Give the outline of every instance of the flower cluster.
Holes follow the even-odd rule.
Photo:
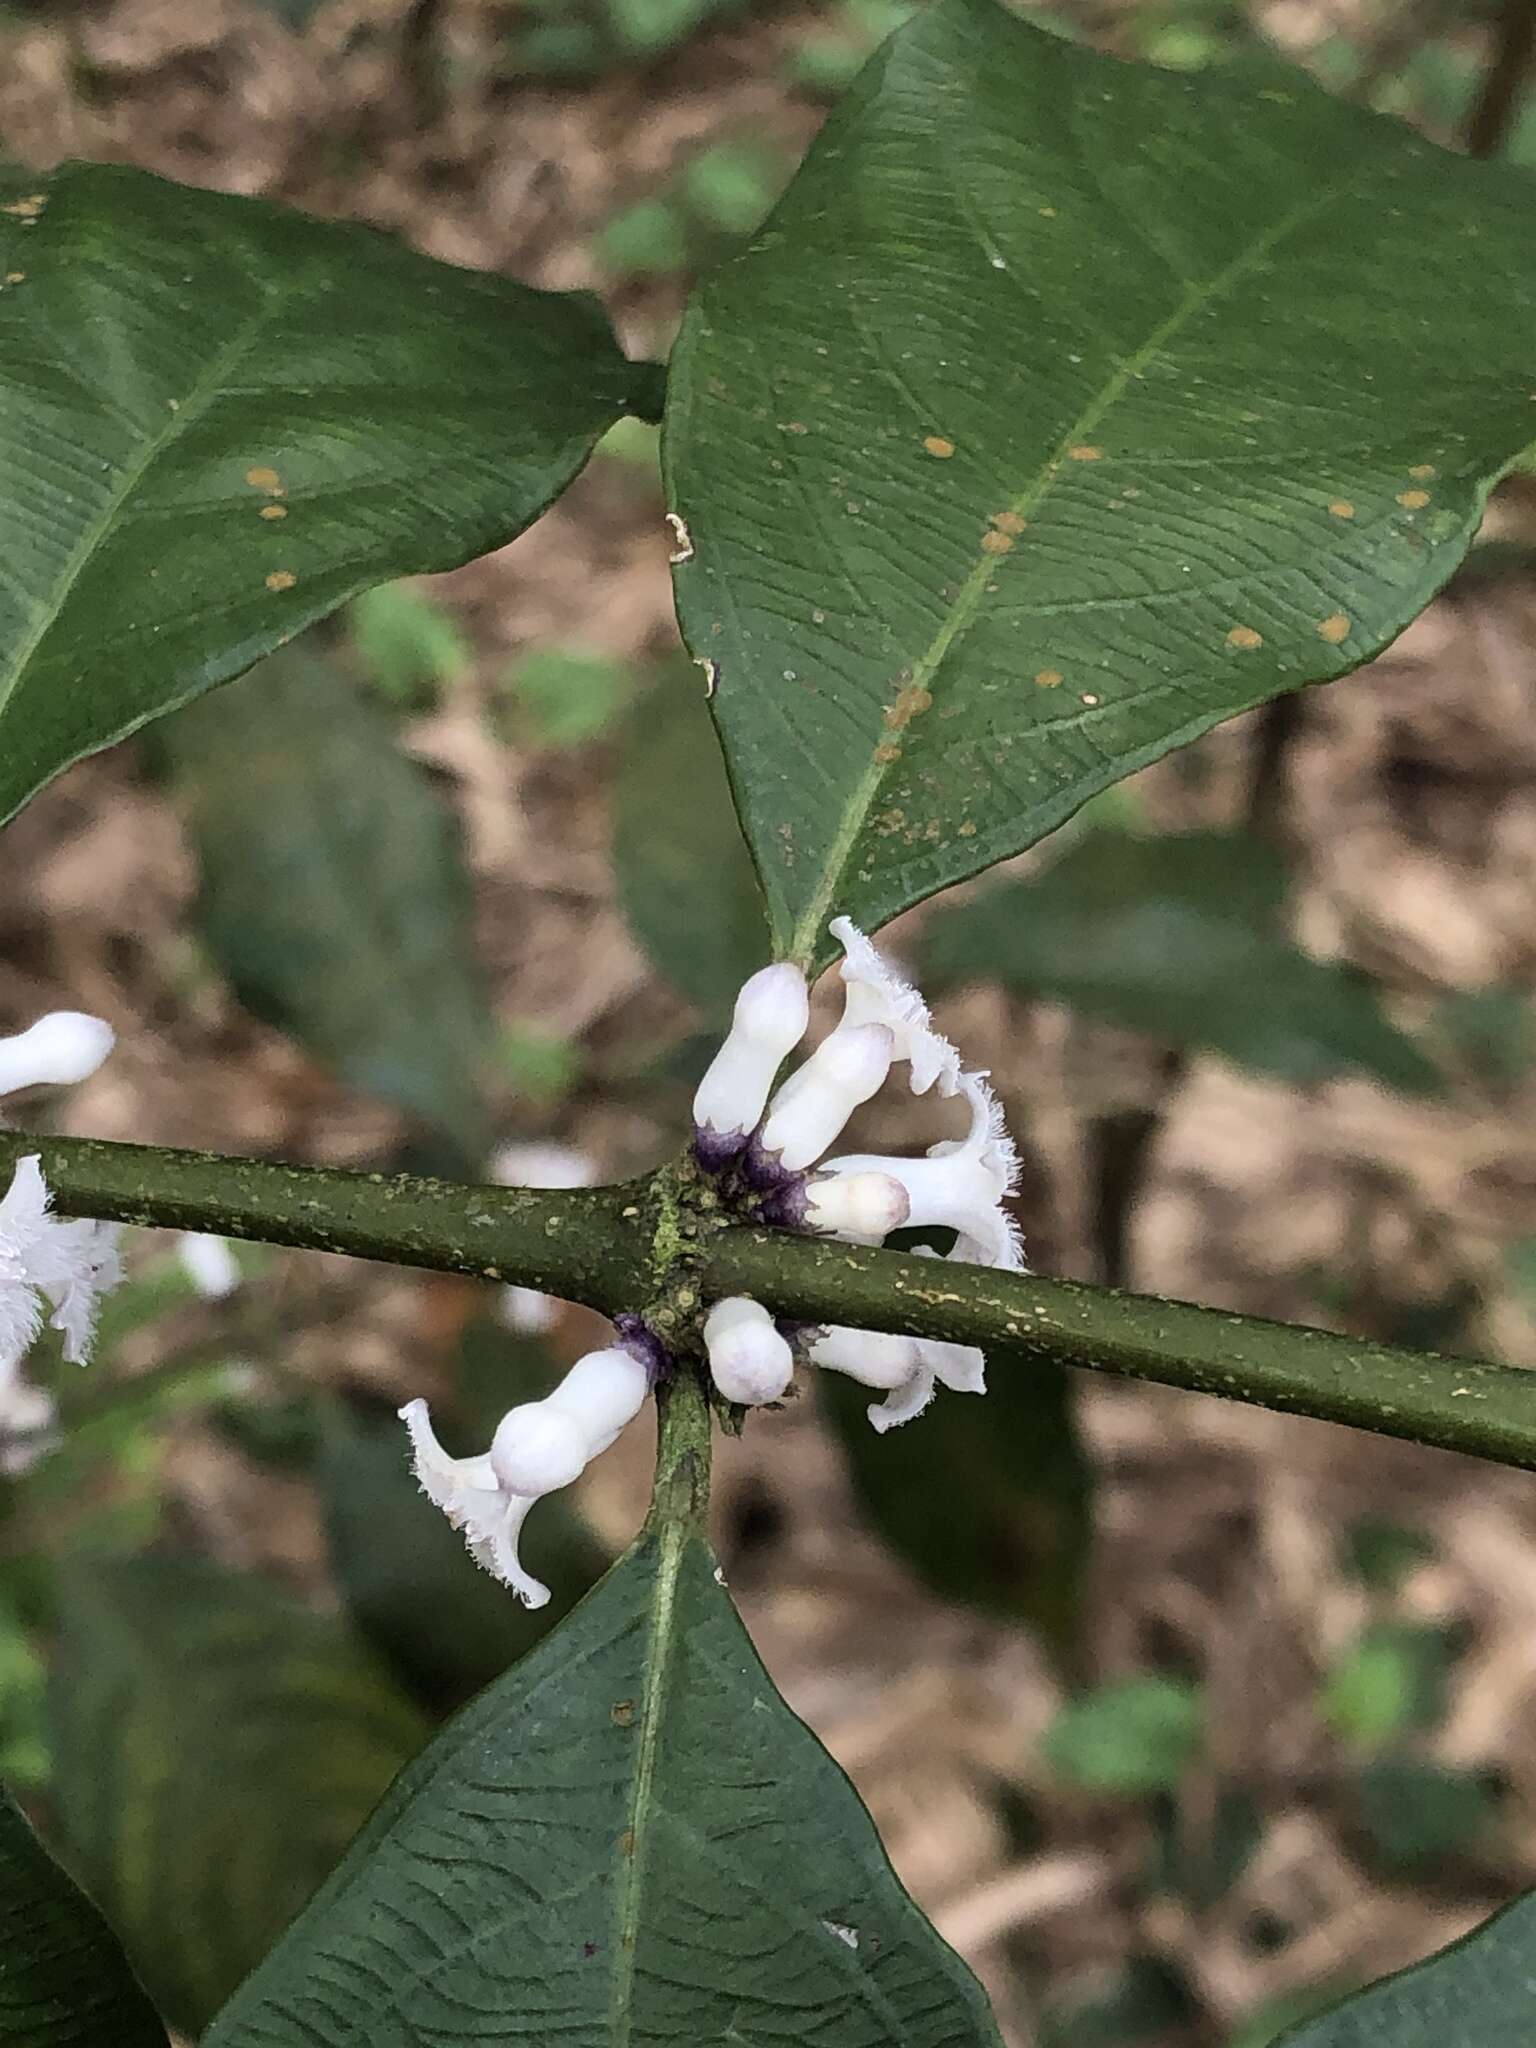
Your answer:
[[[1018,1270],[1022,1261],[1018,1232],[1004,1205],[1016,1181],[1016,1155],[984,1073],[966,1071],[954,1046],[935,1029],[921,996],[845,917],[831,926],[842,947],[843,1015],[823,1042],[777,1087],[779,1069],[809,1030],[806,977],[790,963],[773,964],[750,977],[737,995],[732,1025],[694,1096],[694,1158],[714,1183],[726,1214],[872,1246],[903,1227],[952,1231],[950,1258]],[[463,1533],[471,1555],[532,1608],[546,1604],[550,1592],[522,1566],[518,1546],[524,1520],[536,1499],[573,1483],[636,1414],[673,1359],[638,1316],[617,1318],[617,1343],[582,1357],[549,1396],[508,1411],[484,1454],[457,1458],[442,1450],[422,1399],[402,1408],[421,1488]],[[777,1401],[787,1393],[798,1361],[844,1373],[885,1396],[868,1411],[880,1432],[919,1415],[940,1384],[956,1392],[983,1393],[985,1357],[976,1347],[845,1327],[785,1328],[758,1302],[738,1297],[713,1303],[703,1320],[702,1341],[713,1385],[722,1399],[747,1408]],[[953,1099],[967,1112],[964,1135],[937,1141],[920,1157],[830,1153],[855,1110],[878,1092],[899,1065],[913,1094]],[[557,1179],[543,1162],[519,1158],[509,1177],[530,1185],[574,1185],[565,1163]]]
[[[21,1381],[21,1361],[42,1325],[45,1306],[52,1311],[48,1321],[62,1334],[64,1357],[83,1364],[89,1355],[99,1296],[121,1280],[117,1226],[84,1219],[63,1221],[53,1214],[38,1155],[30,1154],[17,1161],[7,1192],[0,1199],[0,1464],[13,1471],[26,1462],[28,1441],[35,1442],[51,1423],[53,1410],[48,1394]],[[112,1048],[115,1034],[103,1020],[74,1011],[47,1014],[24,1032],[0,1039],[0,1096],[40,1085],[66,1085],[84,1080],[100,1066]]]
[[[1016,1270],[1023,1265],[1018,1231],[1004,1204],[1018,1176],[1015,1152],[985,1074],[965,1070],[955,1047],[935,1029],[921,996],[846,917],[830,927],[843,948],[844,1013],[826,1040],[775,1090],[778,1067],[804,1036],[809,1019],[806,985],[797,968],[781,963],[752,976],[739,993],[731,1031],[696,1092],[695,1155],[709,1172],[731,1175],[762,1221],[864,1244],[879,1244],[896,1228],[946,1228],[956,1234],[951,1259]],[[956,1392],[984,1392],[984,1355],[976,1347],[831,1325],[801,1338],[808,1362],[846,1374],[887,1397],[868,1410],[872,1425],[881,1432],[919,1415],[940,1384]],[[880,1090],[894,1066],[904,1066],[911,1093],[960,1099],[969,1114],[965,1135],[935,1143],[919,1158],[853,1153],[826,1157],[856,1109]],[[748,1404],[780,1398],[787,1386],[793,1351],[785,1335],[756,1303],[739,1299],[716,1305],[705,1324],[706,1349],[715,1386],[731,1400]]]

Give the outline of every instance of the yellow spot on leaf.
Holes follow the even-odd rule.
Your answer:
[[[975,836],[977,828],[973,820],[965,820],[958,826],[958,836],[966,838]]]
[[[1263,644],[1262,635],[1250,626],[1240,625],[1231,629],[1226,636],[1226,644],[1232,648],[1242,650],[1254,650]]]
[[[1341,498],[1331,501],[1328,507],[1330,514],[1337,518],[1344,520],[1352,519],[1355,515],[1356,509],[1351,501]]]
[[[1080,462],[1093,462],[1102,459],[1103,449],[1090,444],[1081,444],[1068,448],[1069,459]]]
[[[42,212],[46,204],[46,194],[36,193],[22,198],[0,208],[0,212],[26,220],[35,220]]]
[[[981,544],[983,550],[992,554],[1003,554],[1011,550],[1014,544],[1012,537],[1007,533],[989,529],[982,537]]]
[[[1017,513],[1010,511],[1005,511],[992,515],[990,523],[1003,533],[1016,536],[1025,530],[1027,522]]]
[[[9,285],[15,284],[25,281],[26,273],[18,270],[6,273],[4,281]]]
[[[281,504],[267,504],[260,508],[259,515],[264,521],[278,521],[288,517],[288,508]]]
[[[1035,675],[1034,680],[1040,688],[1053,688],[1060,685],[1064,679],[1063,672],[1050,668],[1039,670]]]
[[[939,459],[947,459],[953,456],[955,449],[954,443],[946,438],[932,433],[924,439],[923,446],[930,455]]]
[[[282,570],[269,573],[264,579],[266,588],[273,593],[286,591],[294,586],[297,579],[291,571]]]
[[[1052,219],[1057,217],[1057,211],[1054,207],[1048,206],[1042,206],[1037,210],[1041,217]]]
[[[1430,503],[1430,493],[1421,489],[1413,489],[1397,494],[1397,501],[1404,509],[1419,510]]]
[[[1418,481],[1428,481],[1436,476],[1437,470],[1435,465],[1427,463],[1422,463],[1410,467],[1408,475]]]
[[[874,750],[874,759],[877,764],[884,766],[898,761],[901,757],[901,747],[888,742],[883,742]]]
[[[1349,616],[1341,612],[1337,612],[1318,622],[1317,631],[1320,637],[1331,644],[1340,644],[1347,636],[1350,629]]]
[[[245,475],[245,482],[252,487],[276,495],[282,494],[284,488],[277,471],[269,466],[255,466],[248,469]]]
[[[920,686],[910,685],[901,690],[894,704],[886,707],[883,716],[887,730],[899,731],[905,728],[913,718],[920,715],[931,707],[933,700],[931,693]]]

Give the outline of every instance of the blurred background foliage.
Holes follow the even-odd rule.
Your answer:
[[[857,1387],[818,1388],[722,1448],[717,1518],[726,1571],[776,1678],[855,1775],[916,1895],[981,1971],[1019,2048],[1258,2048],[1334,1995],[1451,1937],[1536,1874],[1529,1484],[1515,1474],[995,1358],[988,1401],[947,1400],[895,1438],[872,1438]],[[691,1086],[765,935],[698,673],[671,629],[656,429],[624,421],[563,504],[511,550],[452,576],[382,586],[257,673],[62,779],[0,844],[0,1024],[64,1002],[102,1009],[123,1034],[118,1059],[66,1104],[22,1104],[25,1122],[354,1165],[517,1177],[524,1146],[556,1139],[604,1179],[647,1170],[678,1144]],[[1019,1216],[1040,1269],[1536,1364],[1536,723],[1536,502],[1516,475],[1451,590],[1371,672],[1239,722],[1092,804],[1036,853],[904,921],[893,940],[1005,1095],[1026,1162]],[[244,1249],[225,1291],[202,1292],[175,1246],[145,1234],[88,1376],[40,1359],[58,1421],[0,1442],[0,1769],[111,1914],[155,1994],[190,2036],[318,1881],[404,1757],[579,1598],[639,1520],[647,1449],[631,1444],[532,1519],[529,1559],[557,1600],[531,1617],[479,1575],[409,1478],[394,1408],[427,1390],[450,1448],[465,1451],[594,1339],[596,1319],[461,1283]],[[632,354],[664,354],[689,283],[761,225],[828,107],[909,6],[890,0],[779,7],[745,0],[79,0],[0,12],[0,121],[15,157],[99,156],[376,221],[447,257],[604,294]],[[1334,92],[1536,167],[1536,110],[1516,62],[1520,9],[1495,0],[1064,0],[1019,11],[1130,59],[1193,69],[1257,47],[1303,62]],[[911,1107],[870,1116],[869,1141],[919,1145],[943,1134]]]

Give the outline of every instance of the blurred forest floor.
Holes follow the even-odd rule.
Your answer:
[[[835,1445],[804,1398],[722,1448],[718,1516],[727,1573],[774,1678],[856,1778],[905,1881],[995,1992],[1015,2043],[1069,2038],[1040,2018],[1135,1959],[1193,1989],[1196,2015],[1154,2033],[1071,2036],[1216,2044],[1318,1984],[1345,1987],[1421,1955],[1536,1880],[1536,1495],[1527,1476],[1218,1402],[1084,1380],[1080,1403],[1102,1483],[1079,1678],[1171,1671],[1203,1687],[1209,1734],[1174,1795],[1179,1841],[1216,1869],[1234,1792],[1248,1801],[1257,1835],[1233,1885],[1150,1882],[1152,1807],[1064,1786],[1038,1754],[1064,1688],[1026,1632],[926,1595],[861,1525]],[[826,9],[739,12],[669,52],[573,78],[524,74],[508,56],[508,12],[481,0],[334,0],[297,31],[252,0],[104,0],[78,11],[14,12],[0,29],[0,129],[8,153],[41,167],[78,154],[376,223],[438,256],[557,288],[600,288],[632,354],[664,352],[682,300],[677,274],[623,276],[603,233],[706,146],[747,137],[792,164],[824,113],[789,60],[828,23]],[[942,1004],[941,1023],[1000,1084],[1027,1163],[1020,1217],[1038,1271],[1097,1277],[1102,1133],[1159,1106],[1124,1265],[1136,1289],[1536,1363],[1536,1322],[1510,1249],[1536,1237],[1536,1065],[1467,1070],[1444,1100],[1410,1100],[1355,1078],[1298,1089],[1196,1054],[1177,1073],[1148,1041],[983,986]],[[1292,928],[1312,952],[1357,963],[1409,1020],[1456,990],[1514,990],[1523,1013],[1536,973],[1536,593],[1526,581],[1460,581],[1371,669],[1305,698],[1258,804],[1293,864]],[[431,586],[454,609],[476,658],[458,684],[404,724],[405,744],[457,807],[476,886],[476,933],[500,1020],[579,1048],[588,1065],[689,1023],[631,938],[617,906],[608,831],[615,742],[544,746],[494,716],[492,675],[530,648],[574,643],[625,664],[654,664],[676,646],[655,466],[607,453],[516,545]],[[0,847],[0,1024],[65,1004],[101,1011],[122,1034],[119,1054],[59,1112],[70,1131],[368,1166],[393,1153],[401,1126],[243,1010],[187,937],[196,872],[177,814],[129,745],[79,765],[27,809]],[[1457,1648],[1421,1759],[1499,1781],[1490,1821],[1452,1856],[1394,1867],[1363,1823],[1346,1743],[1318,1700],[1342,1653],[1380,1627],[1428,1628]],[[431,1387],[480,1297],[474,1286],[274,1255],[262,1284],[305,1299],[315,1327],[294,1340],[293,1369],[399,1399]],[[184,1423],[164,1471],[185,1541],[326,1598],[320,1522],[309,1490]],[[1243,719],[1138,780],[1140,817],[1155,828],[1230,827],[1253,813],[1255,764],[1276,726]],[[643,1098],[580,1082],[550,1109],[506,1091],[500,1135],[574,1139],[611,1178],[655,1164],[679,1139]],[[645,1446],[629,1444],[593,1477],[591,1514],[615,1542],[635,1527],[647,1482]],[[1352,1534],[1365,1526],[1414,1532],[1404,1569],[1374,1578],[1350,1567]],[[1261,12],[1304,55],[1334,17],[1290,2]],[[1530,513],[1506,490],[1491,516],[1517,533]],[[591,1331],[573,1310],[555,1339],[572,1356]],[[1081,11],[1113,41],[1124,7]],[[934,1472],[935,1498],[967,1475]]]

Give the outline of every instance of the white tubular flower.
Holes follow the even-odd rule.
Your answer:
[[[896,1052],[893,1034],[884,1024],[852,1024],[841,1022],[809,1058],[775,1093],[758,1141],[760,1151],[785,1171],[801,1171],[814,1163],[842,1131],[855,1109],[871,1098],[885,1081]],[[869,1161],[873,1170],[882,1170],[885,1162]]]
[[[710,1372],[716,1388],[727,1400],[751,1407],[781,1399],[787,1390],[793,1375],[793,1356],[790,1345],[775,1326],[772,1317],[759,1303],[744,1297],[730,1297],[713,1305],[704,1323],[704,1337]]]
[[[176,1258],[200,1297],[211,1300],[227,1298],[241,1285],[241,1272],[227,1241],[218,1235],[183,1231],[176,1240]]]
[[[971,1127],[964,1140],[936,1143],[922,1159],[850,1154],[824,1163],[824,1172],[847,1177],[873,1172],[887,1173],[902,1183],[909,1197],[911,1228],[950,1227],[959,1233],[952,1257],[1008,1270],[1022,1270],[1022,1249],[1016,1225],[1001,1204],[1017,1183],[1017,1156],[1005,1127],[1002,1112],[983,1075],[963,1074],[959,1084],[971,1107]]]
[[[0,1095],[39,1085],[65,1085],[81,1081],[93,1074],[110,1054],[116,1039],[112,1027],[103,1020],[81,1012],[60,1011],[45,1014],[24,1032],[0,1038]]]
[[[48,1193],[37,1154],[19,1159],[8,1191],[0,1201],[0,1384],[10,1380],[41,1324],[43,1299],[52,1305],[51,1324],[63,1334],[65,1359],[83,1364],[88,1356],[100,1295],[122,1279],[116,1226],[84,1219],[63,1221],[50,1214]]]
[[[914,1376],[921,1362],[919,1339],[843,1326],[826,1326],[807,1347],[807,1356],[813,1364],[847,1375],[867,1387],[888,1392],[904,1386]]]
[[[498,1426],[487,1454],[455,1459],[444,1451],[431,1427],[428,1403],[416,1399],[398,1411],[409,1432],[415,1469],[420,1487],[462,1533],[472,1557],[531,1608],[541,1608],[550,1598],[549,1589],[522,1568],[517,1550],[522,1525],[534,1501],[573,1482],[593,1458],[607,1448],[642,1406],[650,1383],[647,1367],[626,1350],[616,1347],[586,1354],[547,1398],[510,1409]]]
[[[871,1424],[880,1434],[913,1418],[927,1407],[938,1383],[956,1392],[984,1393],[984,1354],[976,1347],[832,1325],[821,1331],[806,1351],[810,1362],[842,1373],[887,1394],[887,1400],[866,1410]]]
[[[734,1007],[732,1026],[699,1084],[693,1103],[695,1148],[701,1164],[715,1172],[738,1156],[761,1117],[779,1066],[805,1035],[809,1019],[809,999],[804,975],[797,966],[783,961],[758,970],[741,988]]]
[[[846,916],[832,920],[829,929],[845,951],[840,971],[845,985],[845,1020],[850,1023],[882,1023],[891,1030],[895,1043],[895,1060],[909,1062],[911,1093],[923,1095],[938,1081],[941,1094],[949,1097],[960,1091],[961,1069],[959,1054],[953,1044],[933,1027],[928,1008],[921,995]]]
[[[591,1187],[596,1178],[596,1162],[579,1148],[556,1141],[508,1142],[492,1155],[487,1168],[491,1180],[500,1185],[548,1189]],[[521,1285],[508,1285],[499,1292],[499,1317],[504,1325],[523,1335],[542,1335],[554,1327],[559,1315],[558,1298]]]

